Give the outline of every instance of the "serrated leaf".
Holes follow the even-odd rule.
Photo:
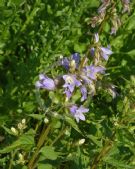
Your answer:
[[[12,130],[8,128],[3,125],[4,126],[1,126],[8,134],[13,135],[15,134],[11,131]]]
[[[18,146],[19,148],[21,144],[19,144],[21,143],[17,141],[15,142],[9,146],[5,147],[4,149],[0,150],[0,153],[3,154],[8,153],[18,148]]]
[[[20,135],[20,139],[19,137],[18,140],[14,142],[9,146],[8,146],[1,150],[0,151],[1,154],[8,153],[16,149],[23,149],[27,151],[27,150],[31,149],[32,146],[34,146],[34,132],[35,134],[34,130],[30,129],[29,131],[21,136]]]

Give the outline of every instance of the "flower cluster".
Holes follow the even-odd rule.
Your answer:
[[[76,120],[78,123],[80,119],[81,120],[85,120],[84,112],[85,113],[89,111],[89,109],[84,107],[83,106],[83,102],[87,99],[88,95],[92,97],[95,93],[96,89],[96,83],[98,79],[98,77],[105,73],[106,68],[102,65],[108,60],[110,55],[114,52],[111,51],[109,44],[106,48],[100,44],[100,41],[98,33],[94,33],[94,41],[93,45],[91,45],[86,54],[81,58],[78,52],[73,54],[69,57],[62,57],[59,62],[59,66],[64,67],[66,73],[63,75],[58,76],[53,79],[46,76],[47,75],[41,74],[39,75],[39,79],[36,83],[35,85],[37,89],[41,88],[50,91],[61,89],[63,90],[62,94],[65,95],[65,102],[72,102],[72,97],[79,91],[81,95],[80,100],[81,106],[77,106],[77,104],[69,104],[72,106],[67,106],[71,114]],[[116,4],[120,2],[123,9],[122,13],[126,12],[130,13],[130,0],[123,0],[117,2],[117,0],[116,1],[112,0],[101,0],[101,4],[97,11],[98,15],[93,17],[91,20],[91,27],[95,28],[95,27],[100,25],[99,30],[100,33],[103,26],[102,22],[103,24],[107,19],[107,22],[111,23],[110,31],[110,35],[115,34],[120,26],[121,25],[121,21],[119,17],[117,6]],[[117,94],[116,89],[115,91],[115,86],[111,84],[108,85],[108,90],[111,94],[113,98],[115,98]],[[88,57],[89,53],[92,59],[93,59],[91,63],[89,63],[89,59]]]
[[[93,95],[95,94],[95,90],[96,82],[98,78],[98,76],[105,73],[105,67],[104,67],[98,62],[89,63],[88,59],[85,55],[82,59],[78,53],[73,53],[70,58],[65,57],[61,59],[60,60],[60,66],[61,66],[65,69],[66,73],[59,78],[52,79],[43,74],[39,74],[39,79],[35,84],[38,89],[40,88],[48,90],[53,90],[57,89],[58,91],[58,84],[60,84],[58,81],[64,81],[62,82],[60,88],[62,89],[66,99],[66,102],[72,101],[72,96],[77,92],[75,91],[79,91],[81,95],[80,102],[84,102],[87,99],[88,95],[94,96]],[[85,113],[89,111],[90,110],[82,105],[78,106],[75,104],[69,104],[72,106],[68,106],[72,116],[76,119],[77,123],[80,120],[85,120],[84,112]],[[91,54],[93,51],[93,57],[96,57],[97,60],[99,60],[103,59],[108,60],[109,55],[113,54],[109,47],[107,48],[101,46],[100,48],[97,44],[97,49],[93,47],[91,50]],[[99,43],[99,38],[98,34],[95,34],[95,44]],[[97,58],[97,51],[98,53],[98,59]],[[101,58],[99,58],[100,55]]]
[[[108,7],[111,5],[111,0],[101,0],[102,4],[101,5],[98,9],[98,15],[93,17],[91,21],[91,25],[93,28],[97,25],[103,22],[104,18],[105,18]]]
[[[63,74],[63,78],[65,82],[64,86],[63,84],[64,92],[69,100],[70,99],[74,92],[75,88],[79,88],[82,95],[81,100],[82,101],[86,100],[87,98],[87,89],[90,88],[92,89],[92,87],[91,87],[96,80],[98,75],[98,73],[103,73],[105,72],[105,68],[101,66],[96,66],[92,64],[90,65],[88,65],[86,61],[84,65],[82,65],[82,61],[80,61],[80,57],[79,54],[75,53],[76,54],[73,54],[69,60],[67,58],[63,58],[61,62],[63,66],[67,68],[68,66],[68,74],[64,75]],[[85,58],[86,60],[88,59],[86,58]],[[92,93],[95,91],[91,92]],[[66,59],[66,63],[65,61]]]
[[[111,22],[110,34],[112,35],[113,34],[115,35],[118,29],[121,25],[121,21],[120,17],[118,13],[118,8],[117,10],[116,5],[117,1],[109,0],[101,0],[101,5],[98,9],[98,15],[93,17],[91,20],[91,27],[95,28],[95,27],[103,22],[107,19]],[[129,5],[130,1],[128,0],[121,0],[121,4],[123,7],[122,13],[128,12],[129,14],[130,12],[130,7]],[[110,16],[109,18],[107,17]]]
[[[73,54],[69,57],[64,57],[60,58],[59,62],[59,66],[63,67],[65,72],[64,74],[54,78],[54,79],[50,78],[43,74],[39,74],[39,80],[35,83],[36,88],[40,89],[45,89],[49,91],[57,90],[57,92],[60,88],[60,93],[65,96],[65,103],[70,102],[69,106],[67,106],[71,114],[76,120],[78,123],[80,120],[85,121],[85,115],[83,114],[89,112],[89,109],[84,107],[83,104],[87,99],[88,96],[92,96],[95,94],[97,81],[102,74],[105,74],[105,63],[109,58],[109,56],[113,53],[109,45],[106,47],[101,45],[98,33],[94,33],[94,44],[89,47],[88,52],[83,56],[81,58],[79,53],[75,53]],[[101,23],[101,27],[99,28],[99,32],[101,32],[102,24],[102,22],[106,21],[106,17],[110,16],[107,18],[111,24],[110,31],[110,35],[115,34],[121,24],[121,22],[117,12],[116,3],[114,0],[101,0],[101,5],[98,9],[98,16],[94,16],[91,21],[91,25],[93,28],[100,25]],[[130,10],[129,4],[129,0],[122,0],[120,1],[123,7],[123,12],[129,12]],[[111,84],[108,85],[108,90],[111,94],[113,98],[115,98],[117,94],[116,89],[115,91],[115,86]],[[77,93],[75,92],[80,92],[80,98],[79,96],[81,106],[79,106],[75,103],[71,103],[73,102],[73,96]],[[92,59],[90,63],[88,56],[89,55],[90,55]]]

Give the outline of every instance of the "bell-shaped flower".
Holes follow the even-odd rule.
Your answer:
[[[101,47],[100,50],[101,48],[101,52],[100,53],[102,57],[106,60],[108,60],[109,56],[113,53],[108,46],[106,49],[105,47]]]
[[[81,86],[81,82],[78,80],[77,80],[75,75],[63,75],[63,80],[64,78],[65,84],[62,86],[65,88],[65,92],[68,98],[69,98],[69,97],[72,93],[74,91],[75,87],[77,87]]]
[[[80,62],[80,57],[79,53],[75,53],[71,55],[71,60],[75,60],[75,63],[78,65]]]
[[[41,88],[49,90],[54,90],[55,88],[56,87],[53,79],[49,78],[45,75],[44,74],[40,74],[39,77],[39,81],[37,81],[35,85],[37,89],[38,88]]]
[[[95,55],[95,48],[93,46],[90,50],[90,53],[92,57]]]
[[[72,54],[70,58],[68,58],[66,57],[61,60],[61,65],[64,66],[65,69],[68,70],[74,70],[78,68],[79,67],[80,59],[80,55],[77,53],[73,53],[75,54]]]
[[[82,106],[82,105],[79,107],[75,106],[77,105],[73,105],[70,107],[70,111],[73,116],[76,120],[78,123],[79,121],[80,120],[85,121],[85,118],[84,113],[86,113],[90,110],[89,109]]]
[[[82,96],[81,99],[82,102],[87,99],[87,88],[83,85],[84,86],[80,86],[82,87],[80,88]]]
[[[59,64],[61,65],[67,70],[69,70],[69,63],[70,63],[67,57],[65,57],[61,59],[61,63]]]
[[[96,80],[97,74],[98,73],[104,73],[105,72],[105,68],[100,66],[89,65],[91,66],[86,66],[84,69],[85,74],[86,72],[86,76],[93,80]]]
[[[98,43],[99,41],[99,37],[98,33],[95,33],[94,36],[95,43]]]

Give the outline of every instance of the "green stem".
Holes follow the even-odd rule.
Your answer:
[[[65,133],[66,129],[66,127],[63,131],[62,129],[61,132],[59,134],[54,140],[51,144],[51,146],[55,144],[64,133]]]
[[[44,126],[40,136],[39,140],[37,144],[37,148],[33,155],[28,164],[28,169],[34,169],[34,167],[33,167],[35,162],[36,162],[37,157],[38,159],[39,152],[44,143],[51,128],[51,125],[50,125],[46,128],[45,124]]]
[[[11,151],[11,157],[9,167],[9,169],[12,169],[14,157],[15,157],[17,151],[13,151],[12,153]]]
[[[122,66],[118,66],[108,67],[107,70],[116,69],[122,68],[124,66],[120,65]]]
[[[112,139],[110,139],[106,141],[105,145],[101,151],[94,159],[92,164],[91,169],[97,169],[98,166],[103,157],[109,152],[112,147],[115,136],[115,132],[114,132],[111,138]]]

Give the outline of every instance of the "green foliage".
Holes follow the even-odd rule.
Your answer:
[[[131,4],[131,14],[119,14],[122,18],[122,25],[115,35],[110,36],[110,20],[104,24],[100,39],[103,45],[110,44],[114,53],[110,58],[106,65],[107,73],[104,77],[103,91],[99,89],[94,97],[87,100],[87,104],[91,112],[86,114],[86,121],[77,123],[67,111],[64,99],[57,92],[39,91],[35,89],[35,82],[38,78],[39,73],[47,73],[52,77],[60,75],[63,69],[57,67],[58,60],[60,55],[69,56],[75,52],[79,52],[82,57],[92,42],[93,33],[97,32],[100,27],[92,28],[89,26],[90,18],[97,15],[97,9],[101,2],[97,0],[37,0],[33,1],[19,0],[1,0],[0,3],[0,114],[0,168],[7,169],[30,169],[27,167],[35,162],[37,169],[89,169],[95,166],[99,169],[135,169],[135,71],[135,19],[134,0]],[[114,99],[106,92],[104,88],[107,83],[115,85],[118,96]],[[15,129],[19,130],[19,121],[25,118],[27,127],[16,136],[10,128],[16,125]],[[77,101],[82,95],[78,92],[73,98],[73,102]],[[85,139],[82,144],[78,141]],[[46,117],[48,121],[44,121]],[[19,154],[22,154],[22,158]]]

